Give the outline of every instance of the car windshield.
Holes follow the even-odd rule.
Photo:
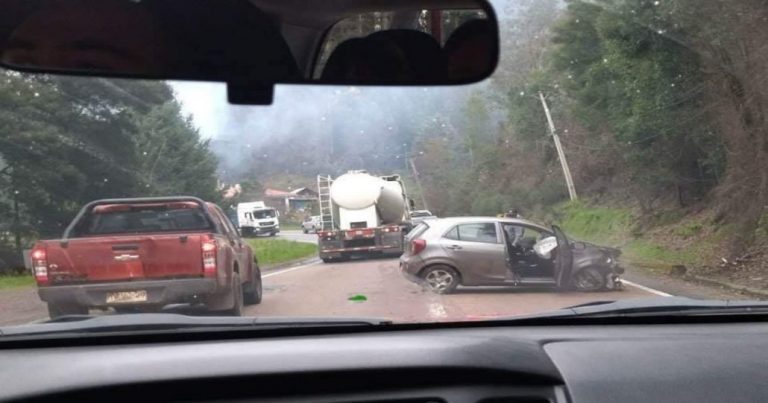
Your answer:
[[[224,83],[70,76],[0,69],[0,327],[77,314],[116,315],[125,312],[169,311],[198,315],[377,317],[399,322],[440,322],[481,320],[544,312],[590,302],[673,296],[726,300],[768,297],[768,26],[765,2],[713,0],[495,0],[493,5],[499,26],[499,64],[492,76],[476,84],[451,86],[381,86],[277,85],[272,106],[230,105]],[[360,0],[362,13],[324,20],[300,9],[295,19],[274,18],[298,67],[312,77],[361,71],[348,65],[361,38],[374,38],[400,58],[425,57],[434,64],[420,74],[449,73],[447,62],[473,59],[472,41],[490,33],[487,12],[458,8],[402,14],[372,10],[377,2]],[[21,34],[0,25],[0,44]],[[125,288],[140,281],[152,288]],[[376,63],[367,74],[389,65]]]
[[[253,212],[253,215],[255,219],[260,219],[273,218],[277,215],[276,214],[274,210],[262,210],[260,211],[258,210]]]
[[[104,234],[115,234],[172,231],[190,231],[211,230],[211,225],[200,209],[186,209],[170,210],[155,208],[143,208],[139,207],[130,211],[124,211],[97,213],[88,214],[84,219],[81,226],[82,230],[77,233],[81,236],[88,236]]]

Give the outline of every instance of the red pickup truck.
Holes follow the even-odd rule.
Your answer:
[[[183,303],[200,304],[212,311],[222,311],[234,315],[240,315],[244,304],[258,304],[262,297],[261,274],[251,247],[242,241],[236,229],[218,206],[193,197],[166,197],[162,198],[113,199],[95,201],[85,205],[65,231],[62,239],[38,241],[32,249],[31,258],[40,298],[47,303],[51,318],[75,314],[87,314],[89,308],[113,308],[118,311],[153,311],[169,304]]]

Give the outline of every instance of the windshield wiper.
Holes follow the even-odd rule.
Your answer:
[[[726,300],[699,300],[682,297],[655,297],[610,301],[597,301],[569,307],[554,311],[537,314],[521,316],[509,319],[523,321],[527,320],[568,318],[605,318],[628,317],[632,318],[658,316],[678,316],[755,314],[768,314],[768,302],[743,300],[736,301]]]
[[[141,331],[170,331],[185,330],[189,331],[200,330],[235,330],[322,327],[349,327],[387,325],[393,323],[388,320],[371,318],[305,317],[264,318],[254,317],[217,317],[195,316],[167,313],[140,313],[136,314],[110,315],[77,315],[65,316],[52,320],[24,325],[12,326],[0,328],[0,336],[37,335],[51,334],[132,332]]]

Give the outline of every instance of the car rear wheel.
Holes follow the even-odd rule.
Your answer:
[[[226,311],[227,314],[233,316],[242,316],[242,312],[244,304],[243,288],[240,281],[240,277],[238,273],[233,273],[232,280],[232,286],[234,303],[232,308]]]
[[[573,284],[577,291],[588,292],[596,291],[604,289],[607,281],[605,276],[597,267],[587,267],[574,274],[573,279]]]
[[[48,303],[48,307],[49,317],[53,319],[63,316],[72,315],[85,315],[89,314],[88,308],[80,305],[69,303]]]
[[[251,305],[259,304],[262,299],[262,295],[263,291],[260,271],[257,269],[253,269],[253,276],[250,282],[243,285],[244,289],[243,294],[244,300],[244,304]]]
[[[460,280],[458,272],[452,268],[444,265],[437,265],[426,268],[422,274],[422,278],[427,288],[436,293],[443,294],[452,293],[459,284]]]

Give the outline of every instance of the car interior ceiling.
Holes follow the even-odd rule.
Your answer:
[[[441,47],[437,41],[428,34],[414,30],[394,29],[374,33],[362,38],[350,38],[341,43],[334,49],[322,71],[321,77],[323,81],[360,81],[377,80],[387,82],[399,82],[416,79],[427,80],[442,80],[445,76],[446,67]]]
[[[388,0],[383,8],[379,1],[359,0],[342,0],[320,1],[308,8],[303,0],[276,1],[272,0],[250,0],[271,17],[280,25],[281,31],[300,69],[305,77],[312,77],[315,62],[320,56],[319,51],[326,32],[337,22],[356,15],[385,10],[394,12],[438,8],[446,10],[455,9],[477,9],[478,2],[470,0],[427,0],[415,2],[411,0]],[[399,47],[411,65],[420,60],[429,60],[434,56],[438,59],[417,69],[415,73],[416,77],[423,77],[430,72],[441,73],[444,56],[436,53],[440,45],[429,35],[413,30],[394,29],[381,32],[382,36]],[[376,38],[378,33],[369,36]],[[382,32],[393,32],[388,34]]]
[[[202,2],[186,2],[182,0],[147,3],[177,45],[174,53],[184,54],[185,60],[191,55],[203,62],[206,54],[214,51],[226,58],[236,57],[243,68],[242,74],[255,71],[257,75],[288,81],[314,75],[315,61],[319,59],[324,34],[336,23],[351,16],[385,10],[389,12],[414,11],[436,7],[444,10],[477,8],[477,1],[458,0],[446,2],[434,0],[419,1],[393,0],[382,6],[379,2],[363,0],[349,0],[319,1],[307,8],[300,1],[248,0],[228,0],[238,7],[213,10],[242,10],[235,15],[207,18],[210,11]],[[332,81],[344,77],[346,72],[360,70],[361,61],[374,56],[380,71],[369,72],[369,76],[393,82],[407,80],[439,80],[445,77],[446,57],[439,43],[430,34],[408,29],[392,29],[374,33],[359,41],[349,40],[339,45],[332,55],[328,74],[323,71],[322,76]],[[20,3],[10,0],[8,17],[0,19],[0,38],[5,40],[13,26],[10,22],[19,20],[33,11],[35,1]],[[225,35],[205,35],[204,32],[222,32],[209,24],[213,21],[240,19],[232,26],[246,28],[226,31]],[[259,51],[244,60],[240,50],[246,45]],[[190,64],[179,66],[176,62],[171,68],[175,70],[193,68]],[[216,66],[206,66],[202,68],[209,71]],[[178,7],[179,2],[184,2],[184,7]],[[256,7],[247,7],[248,2]]]

